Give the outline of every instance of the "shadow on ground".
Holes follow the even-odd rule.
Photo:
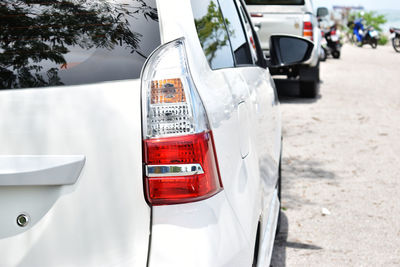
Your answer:
[[[320,250],[323,248],[318,246],[297,242],[292,242],[288,241],[288,237],[289,227],[288,219],[284,212],[281,212],[280,230],[275,239],[272,257],[271,262],[271,267],[286,267],[286,249],[289,248],[299,249],[306,250]]]
[[[324,163],[320,162],[315,159],[303,159],[296,157],[284,157],[283,160],[282,165],[284,173],[284,180],[288,181],[292,181],[296,179],[333,179],[337,176],[334,172],[328,171],[324,169]]]
[[[333,172],[326,170],[324,164],[315,159],[303,159],[296,157],[291,157],[287,158],[285,157],[282,161],[282,188],[283,200],[285,208],[291,208],[296,207],[299,205],[311,205],[315,204],[308,198],[305,198],[302,193],[294,189],[297,188],[297,183],[302,183],[307,180],[310,181],[318,181],[329,180],[330,183],[335,184],[336,174]]]
[[[274,79],[279,99],[281,103],[300,104],[311,104],[317,102],[320,98],[321,100],[321,96],[320,94],[315,98],[307,98],[301,97],[300,92],[299,80],[283,79]]]

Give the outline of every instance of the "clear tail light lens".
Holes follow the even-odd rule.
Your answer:
[[[191,77],[186,58],[184,39],[179,39],[161,47],[152,54],[147,63],[142,74],[142,94],[143,160],[145,167],[145,175],[144,179],[147,201],[153,205],[179,204],[202,200],[210,197],[223,190],[220,178],[212,133],[210,129],[205,109]]]

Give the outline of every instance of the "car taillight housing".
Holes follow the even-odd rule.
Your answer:
[[[213,145],[212,132],[204,132],[202,133],[184,136],[150,139],[144,141],[144,146],[146,169],[146,192],[149,202],[154,205],[183,203],[206,199],[219,191],[220,186]]]
[[[209,126],[208,119],[202,102],[192,80],[188,66],[183,39],[179,39],[161,47],[153,53],[146,64],[142,74],[142,105],[143,147],[143,160],[145,171],[144,176],[145,192],[148,203],[155,205],[179,204],[202,200],[211,197],[222,190],[222,185],[219,173],[212,132]]]
[[[311,21],[304,21],[303,26],[303,37],[307,38],[312,41],[313,41],[313,25]]]

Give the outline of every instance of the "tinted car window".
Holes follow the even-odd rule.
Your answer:
[[[246,4],[251,5],[304,5],[304,0],[245,0]]]
[[[219,0],[223,16],[224,16],[225,22],[228,32],[234,54],[235,60],[237,65],[249,64],[253,64],[252,58],[245,33],[235,4],[233,0]]]
[[[217,69],[233,67],[234,63],[228,36],[225,26],[224,19],[222,15],[217,0],[192,0],[191,2],[197,31],[200,42],[207,59],[212,69]]]
[[[23,0],[1,0],[0,8],[0,89],[6,89],[80,84],[125,79],[132,79],[139,78],[142,66],[150,53],[161,43],[156,4],[156,0],[125,0],[113,1],[91,0],[59,0],[45,1]]]

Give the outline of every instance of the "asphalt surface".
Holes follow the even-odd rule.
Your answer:
[[[321,63],[321,77],[320,96],[313,100],[296,97],[296,83],[288,83],[279,91],[292,97],[281,97],[281,104],[284,138],[282,173],[283,178],[282,221],[281,231],[277,236],[273,253],[272,266],[400,266],[400,53],[396,53],[391,46],[379,47],[375,50],[367,46],[362,48],[347,45],[343,47],[341,60],[329,58],[327,62]]]

